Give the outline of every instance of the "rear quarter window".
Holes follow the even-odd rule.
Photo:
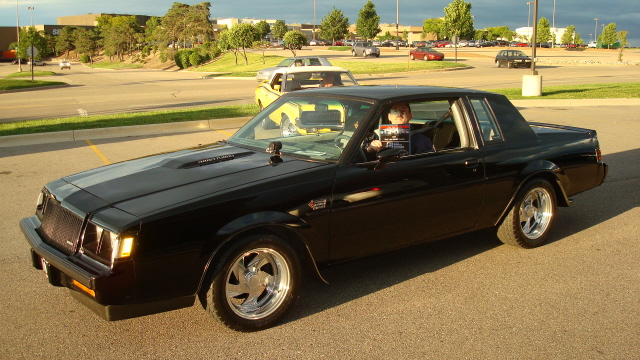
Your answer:
[[[476,115],[482,139],[485,144],[503,143],[503,138],[496,120],[492,112],[485,99],[470,99],[471,104]]]

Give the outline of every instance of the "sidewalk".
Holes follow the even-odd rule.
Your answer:
[[[237,129],[246,123],[251,117],[232,118],[208,120],[172,123],[91,129],[54,132],[22,135],[0,136],[0,147],[6,147],[85,140],[165,134],[216,130]],[[517,108],[542,107],[570,107],[575,106],[579,107],[598,106],[640,106],[640,98],[620,98],[618,99],[559,99],[537,100],[515,100],[511,101]]]

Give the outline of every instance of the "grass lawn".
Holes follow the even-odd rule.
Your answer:
[[[31,71],[20,71],[22,72],[18,72],[10,74],[4,77],[5,79],[9,78],[28,77],[30,78],[32,75]],[[56,75],[56,73],[51,71],[34,71],[32,76],[52,76]]]
[[[226,53],[221,58],[214,62],[195,68],[189,68],[192,71],[217,73],[209,76],[255,77],[257,71],[266,68],[275,66],[288,57],[269,55],[263,55],[255,53],[247,53],[248,65],[245,65],[245,61],[241,54],[238,54],[238,63],[236,66],[234,54]],[[364,60],[362,61],[331,61],[332,65],[339,66],[347,69],[354,74],[375,74],[438,69],[460,67],[464,67],[467,65],[445,61],[440,61],[428,62],[424,61],[405,63],[407,62],[395,63],[377,63]]]
[[[112,62],[104,61],[106,62],[102,62],[91,64],[84,64],[87,66],[92,68],[113,69],[136,69],[141,68],[144,66],[141,64],[136,64],[128,63],[117,61]]]
[[[34,80],[34,83],[30,80],[1,79],[0,80],[0,90],[17,90],[21,89],[34,88],[46,86],[61,85],[66,85],[66,83],[64,82],[50,81]]]
[[[214,107],[186,109],[182,110],[160,111],[106,115],[99,115],[83,117],[76,117],[0,123],[0,136],[17,135],[35,133],[51,132],[112,127],[166,123],[239,117],[252,116],[258,113],[259,109],[257,105],[234,105]]]
[[[490,89],[489,91],[506,95],[511,100],[534,99],[592,99],[615,98],[636,98],[640,97],[640,82],[634,83],[621,83],[599,84],[570,85],[562,86],[542,86],[542,96],[522,96],[522,88]]]

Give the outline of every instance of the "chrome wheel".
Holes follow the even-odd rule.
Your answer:
[[[534,248],[540,246],[546,242],[549,236],[555,220],[556,208],[556,199],[555,190],[549,181],[540,178],[531,180],[524,186],[519,194],[516,198],[513,205],[498,228],[497,235],[500,240],[506,244],[524,248]]]
[[[283,115],[280,126],[281,128],[281,136],[283,137],[287,137],[299,135],[299,133],[296,127],[286,115]]]
[[[235,314],[242,318],[250,320],[261,319],[270,315],[279,308],[287,296],[290,288],[291,274],[288,263],[281,254],[270,248],[257,248],[243,254],[234,260],[225,277],[225,291],[227,303]]]
[[[554,216],[553,210],[555,206],[552,202],[552,197],[546,189],[542,188],[533,188],[526,196],[520,206],[519,213],[520,224],[523,234],[528,238],[533,240],[538,238],[545,233],[551,222],[552,217]]]

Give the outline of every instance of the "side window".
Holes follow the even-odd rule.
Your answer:
[[[320,59],[315,58],[311,58],[307,61],[309,61],[309,64],[307,65],[314,66],[320,66],[321,64],[319,60]]]
[[[499,130],[496,120],[484,99],[471,99],[471,103],[477,118],[482,137],[485,144],[498,143],[503,141],[502,136]]]

